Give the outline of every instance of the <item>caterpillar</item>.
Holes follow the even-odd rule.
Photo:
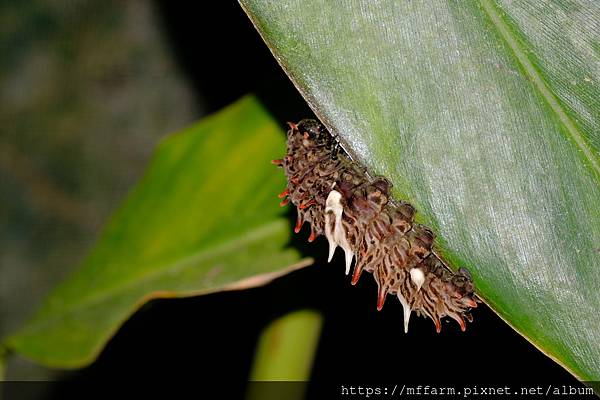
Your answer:
[[[351,283],[355,286],[364,272],[372,273],[378,287],[377,309],[381,310],[388,295],[395,295],[402,305],[404,314],[404,331],[408,332],[409,319],[413,311],[419,316],[429,317],[433,322],[437,332],[441,332],[441,319],[447,316],[457,321],[462,331],[466,329],[465,319],[472,323],[471,309],[477,307],[478,299],[474,293],[474,286],[469,271],[463,268],[453,273],[433,251],[434,233],[428,228],[414,221],[415,208],[407,202],[392,199],[390,193],[392,186],[388,179],[379,176],[371,178],[366,169],[352,160],[326,128],[316,120],[304,119],[297,123],[288,123],[286,155],[281,159],[273,160],[273,164],[283,168],[287,181],[286,189],[279,194],[281,207],[291,202],[297,209],[297,220],[294,230],[297,234],[307,221],[310,225],[311,231],[308,242],[323,234],[329,242],[328,263],[332,260],[338,246],[344,251],[347,276],[354,261]]]

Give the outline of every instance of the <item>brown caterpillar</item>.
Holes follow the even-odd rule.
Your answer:
[[[310,223],[311,231],[308,241],[312,242],[317,236],[324,234],[329,242],[329,262],[338,246],[345,251],[346,274],[349,274],[353,259],[356,258],[352,279],[353,286],[357,283],[363,271],[372,273],[378,285],[377,309],[381,310],[388,294],[396,295],[404,308],[404,331],[408,332],[408,324],[412,311],[432,319],[439,334],[441,330],[441,319],[447,315],[457,321],[462,331],[466,329],[464,318],[472,323],[471,309],[478,306],[470,274],[465,268],[453,273],[432,251],[434,235],[430,229],[414,222],[415,209],[409,203],[393,201],[390,196],[391,183],[384,177],[369,178],[366,169],[352,161],[329,132],[318,121],[305,119],[296,124],[289,123],[290,128],[287,134],[287,154],[283,159],[272,162],[283,168],[288,181],[287,187],[280,195],[282,207],[290,201],[297,207],[297,221],[294,231],[298,233],[305,221]]]

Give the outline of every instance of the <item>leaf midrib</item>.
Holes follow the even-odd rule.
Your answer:
[[[528,57],[526,53],[520,46],[509,26],[504,22],[492,0],[481,0],[481,4],[484,11],[513,53],[534,86],[538,91],[541,97],[545,99],[550,108],[556,115],[587,160],[598,178],[600,175],[600,162],[595,155],[594,151],[587,142],[584,136],[565,110],[564,110],[559,101],[546,84],[539,72]]]
[[[224,253],[228,253],[232,250],[240,246],[264,239],[280,230],[285,221],[280,219],[256,228],[234,238],[209,249],[203,248],[182,259],[157,270],[153,270],[141,276],[136,276],[135,280],[128,281],[109,290],[94,296],[89,297],[78,303],[73,307],[66,308],[61,312],[57,313],[54,317],[43,319],[34,323],[27,328],[27,333],[34,333],[46,327],[67,316],[101,303],[109,298],[117,296],[123,292],[127,292],[130,288],[142,285],[165,274],[169,274],[185,268],[191,264],[206,260]]]

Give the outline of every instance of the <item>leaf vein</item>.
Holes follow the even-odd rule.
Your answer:
[[[545,100],[549,106],[569,133],[576,144],[585,156],[597,176],[600,176],[600,164],[595,155],[594,151],[587,142],[584,136],[561,105],[559,101],[546,84],[540,74],[519,44],[510,28],[502,18],[491,0],[481,0],[481,4],[483,9],[506,43],[513,52],[515,56],[527,74],[534,86]]]

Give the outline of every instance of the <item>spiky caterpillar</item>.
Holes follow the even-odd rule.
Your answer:
[[[321,124],[314,120],[303,120],[296,124],[291,123],[287,136],[287,153],[284,158],[272,161],[283,168],[288,181],[286,189],[279,195],[282,206],[291,201],[297,208],[296,234],[300,231],[305,221],[311,226],[310,242],[323,233],[329,242],[329,262],[338,246],[345,251],[346,274],[349,274],[353,259],[356,258],[352,279],[353,286],[357,283],[363,271],[372,273],[378,285],[377,309],[381,310],[388,294],[396,295],[404,308],[404,328],[407,333],[411,311],[432,318],[438,334],[441,330],[441,319],[447,315],[457,321],[462,331],[466,329],[464,319],[472,321],[470,310],[478,305],[469,271],[461,269],[455,274],[432,252],[434,234],[430,229],[414,222],[415,209],[409,203],[393,201],[390,196],[391,183],[383,177],[370,178],[364,168],[354,162],[339,148],[339,144]]]

